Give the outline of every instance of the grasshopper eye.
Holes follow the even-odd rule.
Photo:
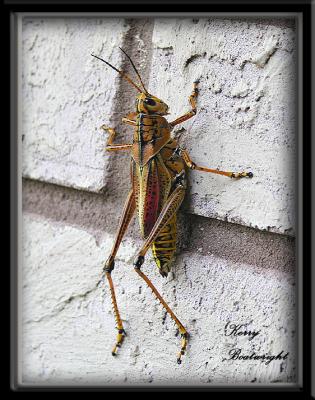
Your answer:
[[[156,105],[156,102],[154,100],[150,98],[146,98],[144,101],[147,105],[154,106]]]

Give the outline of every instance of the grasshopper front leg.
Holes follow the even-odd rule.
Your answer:
[[[193,91],[189,98],[189,100],[191,107],[191,111],[190,111],[179,117],[175,120],[169,123],[171,129],[175,126],[191,118],[196,115],[197,110],[196,105],[196,101],[198,94],[198,90],[197,86],[199,82],[198,79],[196,82],[195,80],[193,87]]]
[[[115,263],[115,257],[122,239],[133,216],[136,207],[135,202],[133,190],[131,190],[128,195],[125,204],[122,216],[111,253],[106,262],[104,267],[104,271],[110,287],[112,301],[114,313],[117,325],[118,332],[117,336],[116,343],[112,351],[112,355],[116,355],[117,350],[121,345],[123,341],[126,334],[125,330],[124,330],[117,303],[113,282],[111,276],[111,272],[113,271]]]
[[[122,118],[122,122],[129,125],[134,126],[138,125],[137,124],[136,120],[137,114],[136,112],[132,112],[130,113],[126,116]]]
[[[117,134],[115,130],[112,128],[105,126],[107,125],[102,125],[101,128],[109,133],[109,137],[106,146],[106,150],[109,151],[129,150],[131,149],[132,145],[133,144],[117,144],[113,143],[115,135]]]
[[[217,174],[223,175],[232,178],[240,178],[247,177],[252,178],[254,173],[250,172],[244,172],[246,171],[239,172],[235,172],[221,171],[216,169],[212,169],[196,165],[191,159],[187,151],[183,149],[180,149],[179,153],[180,155],[183,159],[186,164],[190,169]]]

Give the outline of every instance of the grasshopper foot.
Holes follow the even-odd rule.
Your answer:
[[[199,92],[198,85],[200,81],[199,79],[198,79],[194,81],[193,84],[193,96],[194,94],[197,98],[197,96]]]
[[[100,129],[101,129],[108,132],[108,130],[109,132],[111,128],[104,124],[101,126],[100,125]]]
[[[243,172],[237,173],[239,172],[235,172],[231,173],[231,178],[240,178],[247,177],[251,178],[253,177],[253,173],[251,172]]]
[[[179,364],[181,364],[182,360],[181,358],[185,353],[186,348],[187,346],[188,340],[188,336],[189,336],[187,332],[183,333],[181,335],[182,338],[181,349],[178,355],[177,362]]]
[[[117,355],[118,348],[120,348],[124,340],[125,336],[128,336],[123,328],[120,329],[118,329],[117,339],[112,351],[112,355],[115,356]]]

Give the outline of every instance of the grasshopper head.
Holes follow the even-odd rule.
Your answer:
[[[136,108],[138,113],[152,114],[163,115],[167,115],[168,113],[168,109],[169,109],[168,105],[158,98],[152,95],[147,92],[142,92],[136,96]]]
[[[136,83],[125,73],[99,57],[92,54],[92,56],[100,60],[116,71],[127,81],[138,90],[139,93],[136,98],[136,102],[137,112],[140,113],[151,114],[164,115],[168,114],[168,107],[163,101],[152,95],[148,93],[148,92],[144,85],[140,75],[138,71],[133,62],[129,56],[124,50],[120,48],[121,51],[126,55],[138,77],[141,87]]]

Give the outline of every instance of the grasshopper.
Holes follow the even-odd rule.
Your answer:
[[[132,60],[126,52],[120,48],[131,64],[140,82],[135,83],[128,75],[101,58],[92,54],[96,58],[115,70],[139,92],[136,97],[136,112],[131,112],[121,121],[134,127],[133,142],[121,144],[113,143],[117,131],[104,125],[101,128],[108,132],[109,136],[106,146],[106,151],[129,151],[131,155],[131,187],[125,203],[119,226],[111,252],[104,266],[104,272],[109,283],[112,301],[118,332],[112,354],[116,355],[126,335],[118,307],[113,283],[111,275],[115,264],[115,257],[123,237],[133,216],[137,213],[142,237],[144,242],[134,261],[134,268],[137,274],[145,281],[177,326],[181,336],[181,347],[176,361],[180,364],[188,343],[188,333],[186,329],[159,293],[148,277],[141,270],[147,251],[151,248],[155,262],[162,277],[166,277],[171,269],[176,247],[176,215],[185,195],[186,187],[186,174],[185,167],[195,170],[218,174],[232,178],[253,177],[253,172],[228,172],[199,166],[192,161],[187,151],[179,146],[177,140],[171,137],[171,132],[175,126],[193,117],[197,113],[196,102],[198,94],[198,81],[193,82],[193,91],[188,100],[192,109],[169,123],[164,117],[168,112],[169,108],[167,104],[157,97],[150,94],[144,85],[140,75]]]

